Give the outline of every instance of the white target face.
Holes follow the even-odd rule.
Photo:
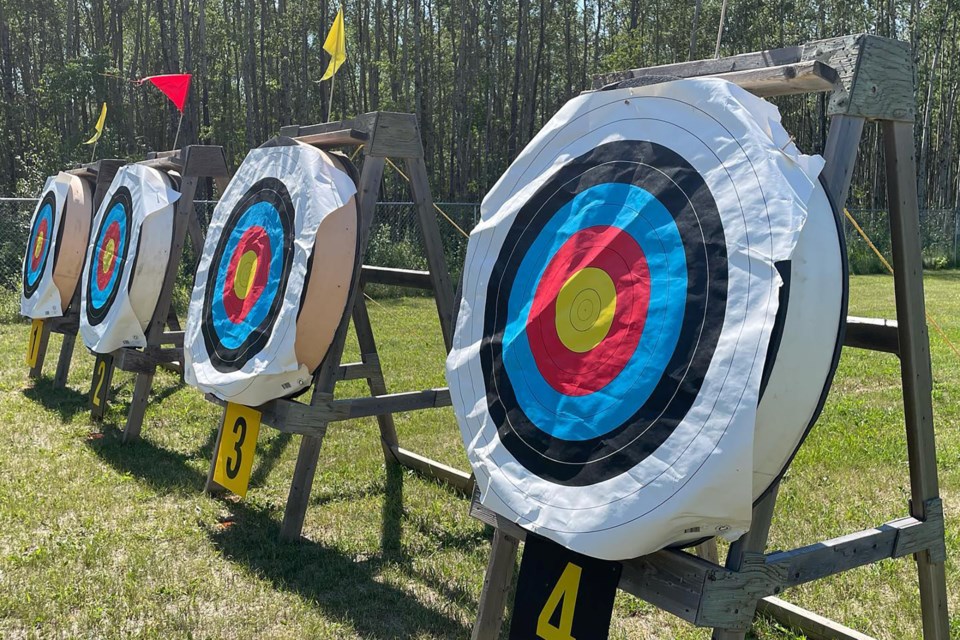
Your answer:
[[[463,283],[463,300],[447,372],[454,404],[484,505],[530,529],[584,554],[613,559],[636,557],[679,541],[744,531],[749,525],[753,491],[754,428],[766,354],[776,321],[781,280],[777,264],[791,259],[823,161],[796,153],[772,106],[723,81],[700,80],[588,94],[570,101],[542,130],[484,199],[481,222],[471,235]]]
[[[170,256],[174,218],[174,205],[180,196],[170,177],[160,171],[140,165],[133,164],[122,167],[117,173],[100,205],[92,227],[84,266],[81,293],[81,317],[80,332],[86,346],[97,353],[108,353],[123,347],[146,347],[145,330],[156,308]]]
[[[251,406],[300,391],[310,384],[312,371],[319,365],[343,316],[357,258],[358,212],[355,201],[356,185],[336,159],[320,150],[283,138],[248,153],[214,212],[198,270],[189,311],[185,338],[186,382],[223,399]]]
[[[47,179],[32,219],[23,264],[23,283],[21,291],[21,314],[30,318],[45,318],[62,316],[73,296],[79,279],[89,231],[93,201],[89,184],[78,177],[65,173],[60,173]]]

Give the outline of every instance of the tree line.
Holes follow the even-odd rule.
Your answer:
[[[347,61],[336,76],[331,115],[328,111],[330,82],[317,83],[329,60],[321,44],[340,4],[328,0],[4,0],[0,2],[0,73],[3,133],[0,137],[0,189],[4,195],[33,195],[46,175],[72,163],[89,160],[91,149],[80,144],[90,135],[102,101],[110,105],[106,131],[97,148],[97,156],[133,158],[172,146],[180,115],[156,90],[129,81],[146,75],[190,71],[194,76],[179,141],[223,144],[235,167],[247,150],[268,140],[286,123],[308,124],[378,109],[415,112],[419,118],[435,198],[456,201],[478,201],[527,142],[564,102],[591,86],[594,74],[713,56],[722,0],[407,0],[347,0],[344,4],[347,32]],[[956,209],[960,203],[956,116],[960,67],[957,0],[811,0],[729,0],[720,41],[721,56],[866,31],[911,42],[917,67],[917,146],[922,206]],[[826,99],[814,96],[778,99],[787,127],[805,152],[822,152],[827,130]],[[875,128],[868,126],[851,196],[855,206],[883,207],[882,149]]]

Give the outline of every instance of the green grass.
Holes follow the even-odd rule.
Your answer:
[[[78,348],[66,392],[53,390],[49,376],[33,384],[22,361],[28,326],[10,322],[0,325],[0,493],[0,637],[73,637],[466,638],[475,614],[489,547],[489,531],[468,516],[466,499],[408,471],[385,472],[375,420],[332,424],[324,443],[301,544],[282,544],[276,539],[299,442],[268,429],[261,431],[251,490],[244,501],[208,498],[201,494],[220,411],[167,372],[158,375],[141,442],[124,446],[119,441],[133,380],[120,372],[113,378],[115,402],[103,427],[92,424],[85,406],[93,359]],[[845,352],[827,408],[784,480],[771,538],[771,548],[788,548],[860,529],[906,514],[908,485],[896,358],[851,349]],[[787,592],[786,598],[881,638],[918,637],[919,609],[914,563],[907,559],[884,562]],[[432,300],[401,297],[370,306],[391,391],[443,386],[443,350]],[[960,570],[955,559],[960,548],[960,527],[953,516],[960,498],[960,362],[935,334],[932,338],[941,487],[947,513],[948,574],[954,627],[960,631]],[[402,445],[464,469],[467,465],[451,410],[397,415]],[[612,638],[706,638],[710,636],[627,595],[618,595]],[[926,279],[929,308],[955,342],[960,342],[960,272],[937,272]],[[892,315],[892,279],[864,275],[853,279],[851,314]],[[759,621],[753,632],[760,639],[797,638],[770,621]],[[339,395],[363,393],[362,382],[340,386]],[[59,341],[54,336],[46,370],[53,372]]]

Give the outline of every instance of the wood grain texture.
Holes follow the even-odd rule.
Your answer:
[[[512,582],[517,556],[519,541],[499,529],[494,529],[491,545],[491,551],[483,583],[477,620],[472,630],[471,640],[496,640],[500,635],[506,603]]]
[[[805,636],[810,640],[874,640],[871,637],[815,613],[772,596],[759,600],[757,610],[763,614],[772,618],[788,628],[802,629]]]

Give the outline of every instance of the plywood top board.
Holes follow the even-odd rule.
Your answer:
[[[594,78],[594,89],[606,88],[625,81],[644,77],[681,78],[711,76],[816,61],[833,68],[837,75],[837,84],[828,104],[828,115],[846,115],[912,122],[915,118],[914,94],[915,74],[908,43],[866,34],[859,34],[811,42],[804,45],[748,53],[716,59],[672,64],[600,75]]]
[[[364,114],[348,120],[307,126],[292,125],[281,128],[281,135],[296,138],[308,144],[338,145],[343,144],[359,144],[369,140],[365,149],[365,156],[419,158],[423,155],[419,126],[413,114],[378,111]]]

